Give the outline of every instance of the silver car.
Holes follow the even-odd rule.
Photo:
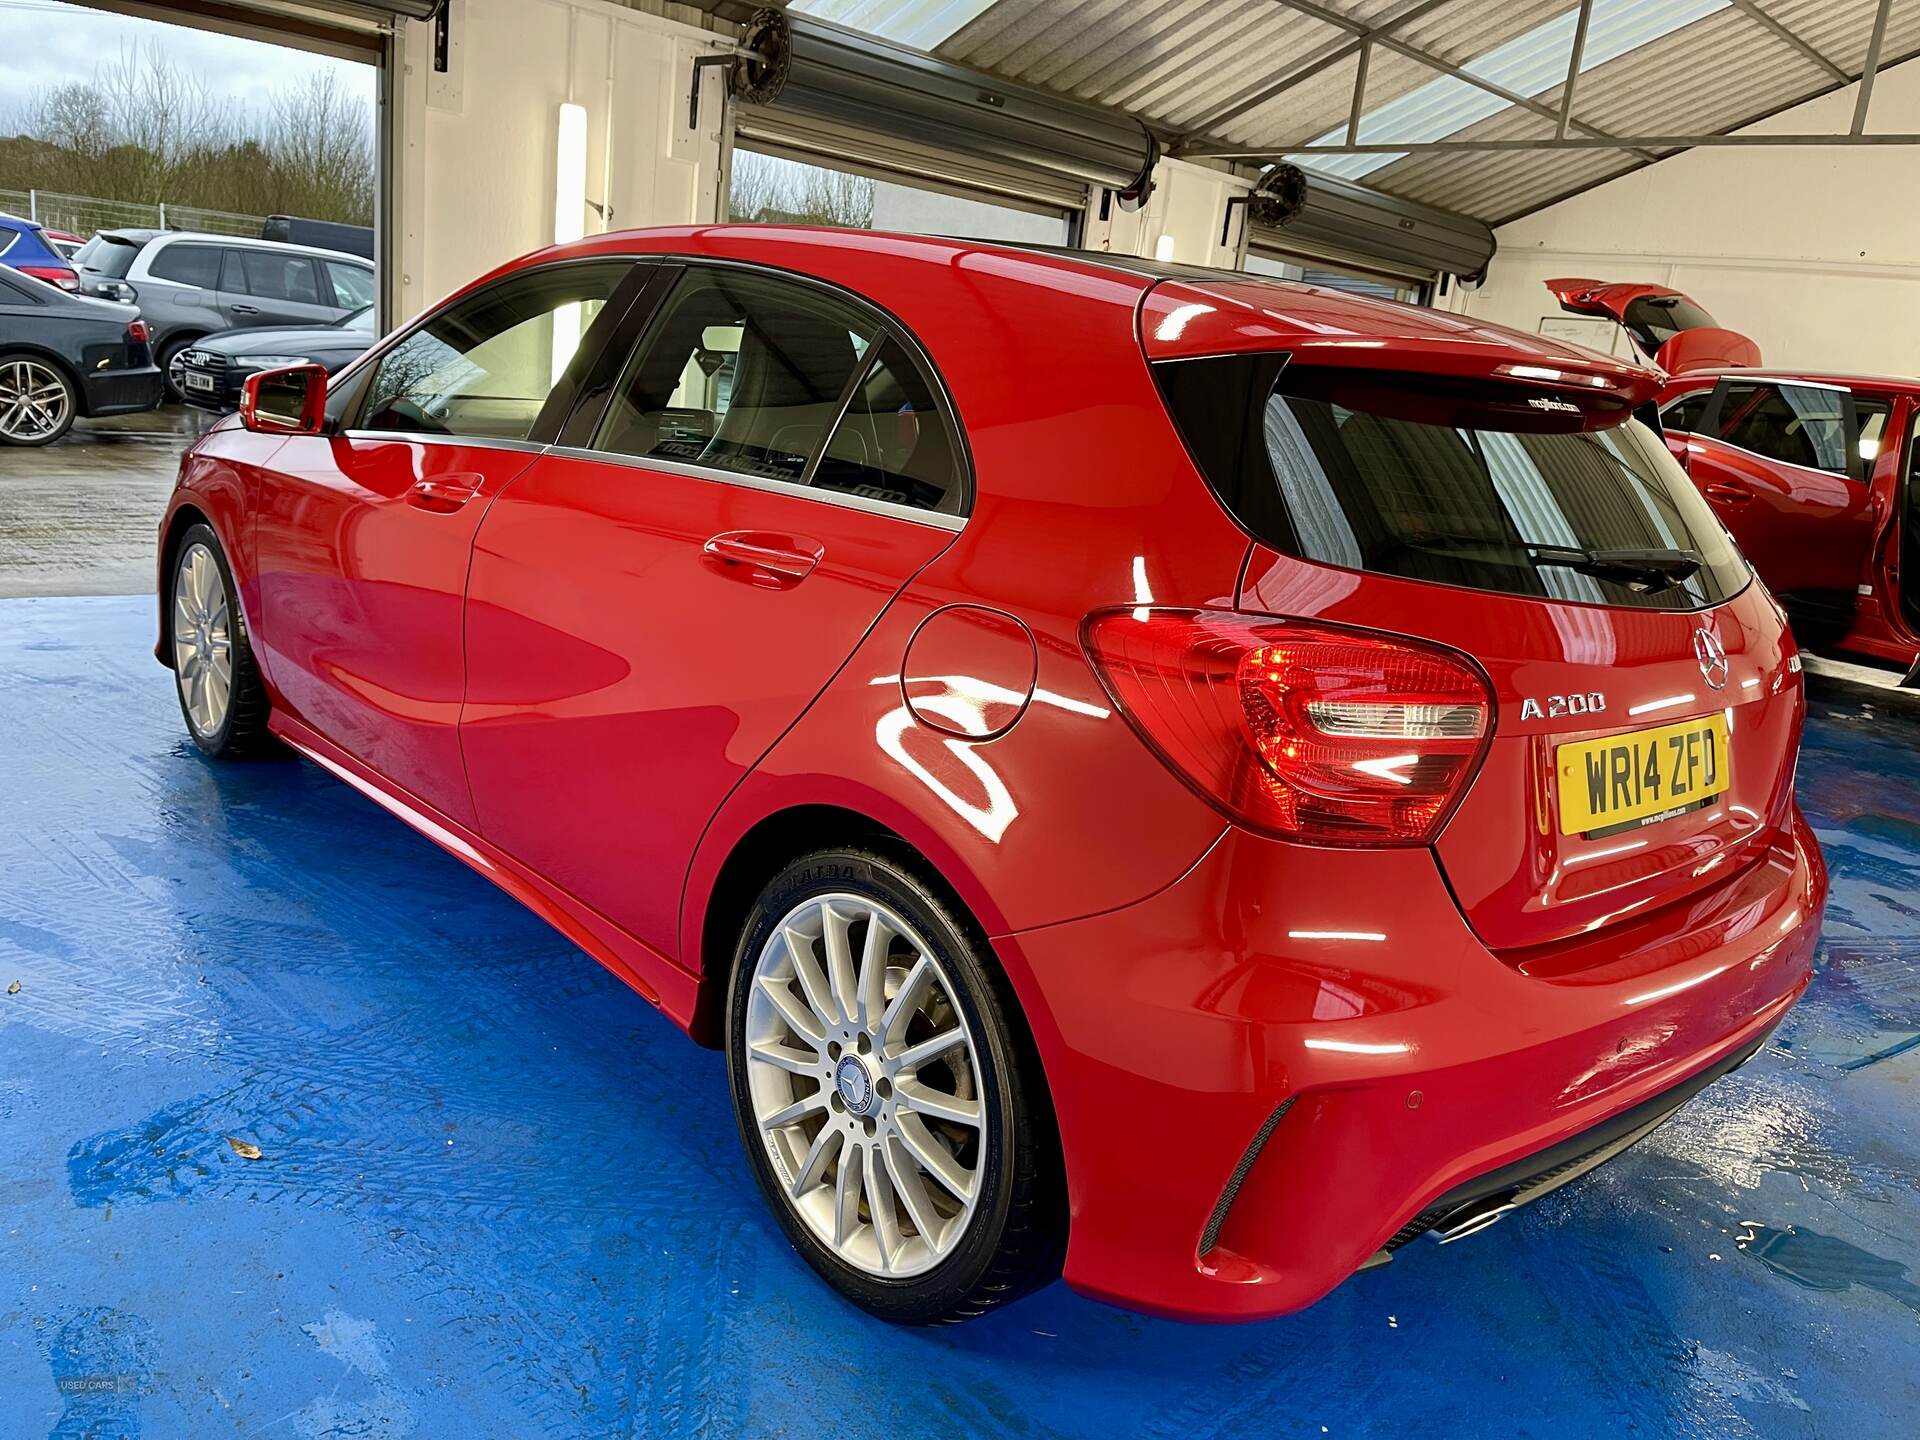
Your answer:
[[[136,302],[153,333],[152,346],[172,400],[182,400],[180,355],[191,343],[212,332],[255,326],[300,326],[328,324],[374,301],[374,268],[361,257],[306,246],[242,237],[147,229],[114,229],[97,232],[74,257],[84,295]]]

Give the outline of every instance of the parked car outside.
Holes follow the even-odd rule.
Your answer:
[[[1661,395],[1661,419],[1673,453],[1787,611],[1803,644],[1852,652],[1907,671],[1907,683],[1920,686],[1920,584],[1905,577],[1920,577],[1920,484],[1916,484],[1916,429],[1920,427],[1920,380],[1832,373],[1767,370],[1706,370],[1674,377]]]
[[[215,333],[176,353],[174,383],[190,404],[217,411],[230,411],[238,407],[244,379],[261,371],[303,364],[316,364],[332,374],[364,352],[375,340],[373,308],[370,304],[328,325],[284,328],[247,328]]]
[[[79,291],[80,283],[76,271],[61,252],[54,247],[43,227],[36,222],[0,212],[0,264],[66,291]]]
[[[118,229],[98,232],[75,258],[85,293],[136,301],[154,334],[155,355],[167,379],[169,395],[178,401],[176,360],[180,351],[214,332],[243,327],[320,325],[335,320],[374,301],[374,270],[365,260],[338,252],[240,237],[144,229]]]
[[[72,258],[85,243],[83,238],[66,232],[49,229],[44,232],[48,242],[62,258],[71,262]]]
[[[359,256],[371,261],[375,253],[375,231],[369,226],[283,215],[266,217],[262,227],[262,239],[305,245]]]
[[[1641,283],[1611,283],[1587,279],[1563,278],[1544,282],[1566,311],[1578,315],[1612,319],[1621,325],[1641,354],[1671,374],[1703,368],[1759,366],[1762,362],[1760,349],[1749,337],[1720,326],[1711,314],[1685,295],[1668,287]]]
[[[0,443],[17,446],[46,445],[64,436],[78,417],[92,418],[151,409],[160,403],[161,377],[151,358],[148,329],[137,313],[122,305],[72,294],[27,275],[0,270]]]
[[[1648,368],[1461,317],[1243,275],[957,240],[752,225],[604,234],[502,266],[331,377],[312,365],[252,376],[240,409],[190,448],[159,536],[159,644],[193,742],[219,757],[281,739],[497,881],[704,1042],[722,1047],[748,1163],[787,1236],[826,1282],[881,1317],[923,1323],[972,1317],[1058,1275],[1105,1300],[1195,1319],[1254,1318],[1298,1309],[1422,1235],[1466,1236],[1624,1149],[1759,1049],[1808,982],[1827,883],[1792,789],[1804,688],[1784,617],[1654,432],[1631,417],[1660,387]]]

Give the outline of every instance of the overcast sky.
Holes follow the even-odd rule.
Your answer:
[[[375,91],[375,71],[369,66],[194,29],[66,5],[54,0],[0,0],[0,133],[13,133],[22,108],[42,91],[67,81],[89,81],[99,63],[116,59],[121,49],[157,42],[171,59],[204,77],[214,92],[253,106],[319,67],[340,70],[343,81],[372,103]]]

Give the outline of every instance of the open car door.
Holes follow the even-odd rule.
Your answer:
[[[1627,331],[1639,351],[1670,374],[1709,368],[1751,368],[1763,364],[1760,348],[1749,337],[1720,326],[1713,317],[1689,297],[1665,287],[1636,283],[1610,283],[1581,278],[1558,278],[1545,282],[1564,310],[1577,315],[1613,319]]]

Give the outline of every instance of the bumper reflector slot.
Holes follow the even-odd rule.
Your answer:
[[[1217,1201],[1201,1237],[1198,1254],[1203,1257],[1215,1248],[1222,1225],[1240,1189],[1274,1130],[1293,1104],[1295,1097],[1290,1096],[1279,1104],[1262,1125],[1249,1144]]]

